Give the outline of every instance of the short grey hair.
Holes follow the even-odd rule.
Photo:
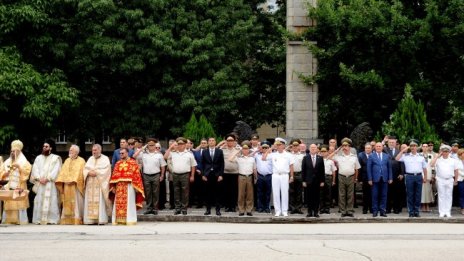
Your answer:
[[[91,147],[94,148],[96,148],[100,151],[102,151],[102,146],[99,144],[95,144]]]
[[[74,144],[72,145],[71,145],[70,149],[72,149],[76,151],[78,155],[80,153],[80,149],[78,145]]]

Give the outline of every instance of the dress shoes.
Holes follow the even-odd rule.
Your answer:
[[[216,214],[217,216],[221,216],[221,214],[220,210],[216,210]]]
[[[262,209],[257,209],[258,214],[259,213],[263,213],[265,211]]]
[[[181,214],[181,210],[175,210],[174,213],[174,215],[178,215]]]
[[[363,210],[362,212],[363,214],[367,214],[369,212],[367,210]]]
[[[205,210],[207,211],[203,214],[206,216],[206,215],[210,215],[211,213],[211,211],[209,210]]]
[[[152,214],[152,211],[150,210],[148,210],[144,212],[143,215],[147,215]]]
[[[342,212],[341,217],[346,217],[348,215],[344,213],[343,214]]]
[[[346,215],[345,213],[345,216],[349,217],[353,217],[355,216],[351,213],[347,213]]]
[[[401,212],[402,211],[394,210],[394,212],[392,213],[396,214],[400,214]]]
[[[321,216],[317,213],[315,213],[314,216],[315,218],[319,218]]]
[[[182,215],[187,215],[187,210],[183,210],[182,213]]]
[[[373,217],[377,217],[378,215],[378,213],[373,213],[372,215]]]
[[[270,209],[265,209],[264,212],[267,213],[271,213]],[[463,215],[464,215],[464,214],[463,213]]]
[[[415,217],[415,215],[411,213],[409,215],[410,219],[411,217]]]
[[[154,215],[158,215],[158,211],[157,210],[153,210],[152,213]]]
[[[308,217],[313,217],[313,216],[312,212],[307,212],[309,213],[305,216]]]
[[[249,213],[248,211],[247,216],[253,216],[253,215],[250,211]]]
[[[239,216],[244,216],[244,213],[239,213]]]
[[[415,213],[414,216],[415,217],[420,217],[420,214],[419,213]]]
[[[381,213],[380,216],[383,217],[387,217],[386,213]]]

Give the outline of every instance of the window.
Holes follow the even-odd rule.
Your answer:
[[[60,131],[59,130],[58,135],[56,139],[56,144],[67,144],[66,134],[65,131]]]

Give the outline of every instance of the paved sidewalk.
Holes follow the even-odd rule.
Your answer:
[[[439,218],[438,211],[435,207],[431,212],[421,212],[419,218],[410,218],[405,207],[401,214],[387,214],[387,217],[372,217],[372,214],[362,214],[362,208],[355,208],[355,212],[354,217],[342,217],[338,212],[338,208],[331,208],[331,214],[320,214],[320,218],[306,217],[306,214],[291,214],[287,217],[276,217],[272,214],[253,212],[253,216],[238,216],[238,212],[233,213],[221,211],[222,216],[216,216],[214,210],[210,216],[204,216],[205,208],[188,208],[188,215],[173,215],[173,210],[165,210],[159,211],[158,215],[143,215],[144,210],[139,210],[138,221],[144,221],[181,222],[211,222],[234,223],[464,223],[464,216],[460,212],[460,208],[452,208],[452,218]]]

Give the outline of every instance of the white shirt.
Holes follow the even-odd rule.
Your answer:
[[[399,160],[400,161],[404,162],[405,168],[405,172],[408,173],[422,173],[424,168],[428,167],[425,161],[425,158],[418,153],[414,154],[410,153],[407,154],[403,154]]]
[[[359,163],[358,158],[357,156],[351,153],[347,156],[344,152],[342,155],[336,155],[335,154],[334,159],[338,164],[339,174],[345,176],[350,176],[354,174],[356,169],[360,169],[361,167]]]
[[[454,171],[459,168],[458,163],[458,161],[450,157],[446,158],[441,157],[436,160],[436,161],[435,165],[436,177],[444,179],[449,179],[454,177]]]
[[[272,174],[272,162],[270,158],[268,156],[264,162],[262,159],[263,154],[261,153],[256,153],[254,157],[255,157],[257,170],[258,173],[264,176],[271,174]]]
[[[460,160],[459,158],[458,163],[458,175],[459,173],[458,177],[458,181],[464,181],[464,164],[463,160]]]
[[[180,152],[176,151],[171,153],[169,157],[171,159],[172,165],[172,169],[173,173],[184,173],[191,172],[191,168],[197,166],[196,160],[195,160],[192,152],[186,150],[182,152]]]
[[[334,161],[330,159],[324,159],[325,173],[325,175],[332,175],[335,170],[336,172],[337,168],[337,166],[336,168]]]
[[[253,170],[256,169],[256,163],[254,158],[249,156],[240,156],[236,158],[236,160],[238,164],[238,168],[239,174],[248,176],[252,174],[253,174]]]
[[[292,157],[293,155],[294,163],[294,172],[301,172],[302,170],[302,162],[305,155],[304,153],[298,152],[297,153],[291,152]]]
[[[143,172],[145,174],[153,174],[160,173],[161,171],[161,167],[163,167],[167,165],[166,161],[165,161],[163,156],[161,153],[157,152],[149,153],[151,152],[143,152],[141,153]]]
[[[274,174],[286,174],[290,173],[290,165],[294,165],[294,159],[290,153],[286,151],[281,152],[283,153],[277,152],[269,153],[267,157],[271,159],[272,163],[273,171]]]

